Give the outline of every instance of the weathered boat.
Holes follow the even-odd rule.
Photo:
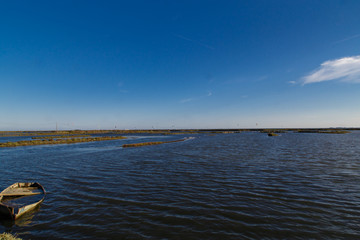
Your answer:
[[[26,213],[34,209],[38,206],[43,202],[45,198],[46,192],[44,188],[41,184],[35,182],[33,183],[15,183],[4,190],[0,194],[0,217],[3,218],[15,220],[17,219]]]

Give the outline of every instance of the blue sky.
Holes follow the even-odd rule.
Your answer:
[[[341,127],[360,127],[360,0],[299,1],[277,0],[257,1],[172,1],[161,1],[2,1],[0,9],[0,130],[52,130],[58,125],[59,129],[115,129],[172,128]]]

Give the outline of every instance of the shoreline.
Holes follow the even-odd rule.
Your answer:
[[[290,133],[288,132],[297,133],[320,134],[346,134],[356,130],[360,130],[359,128],[306,128],[298,129],[300,128],[288,129],[290,128],[278,129],[268,128],[266,129],[205,129],[169,130],[122,130],[80,130],[58,131],[0,131],[0,138],[13,137],[31,137],[33,140],[11,141],[0,143],[0,148],[5,147],[15,147],[24,146],[45,145],[68,144],[103,141],[111,140],[126,139],[126,137],[118,135],[130,134],[149,134],[172,135],[201,134],[227,134],[247,132],[256,132],[268,134],[268,136],[277,136],[277,133]],[[144,143],[141,145],[155,145],[172,142],[174,141],[166,141],[162,142],[150,142],[146,144]],[[124,144],[123,147],[133,147],[132,144]],[[111,135],[116,135],[118,136],[109,136]],[[103,135],[101,136],[95,136],[97,135]]]
[[[0,137],[11,136],[24,136],[63,135],[73,135],[96,134],[120,134],[143,133],[150,133],[157,134],[155,133],[172,134],[181,134],[215,132],[234,132],[253,131],[257,132],[266,131],[351,131],[360,130],[360,127],[342,127],[334,128],[330,127],[328,128],[218,128],[196,129],[143,129],[131,130],[127,129],[123,130],[116,130],[112,129],[106,130],[63,130],[59,131],[51,130],[28,130],[18,131],[16,130],[12,131],[0,130]]]
[[[16,147],[25,146],[46,145],[67,144],[79,143],[90,142],[104,141],[113,140],[126,139],[126,137],[120,136],[115,136],[113,137],[86,137],[82,138],[76,137],[78,138],[51,138],[47,139],[23,141],[11,142],[0,143],[0,148],[3,147]]]
[[[124,148],[135,147],[139,147],[153,145],[157,145],[169,143],[172,143],[185,141],[190,139],[194,139],[190,137],[191,138],[185,138],[177,140],[167,141],[148,142],[137,143],[129,144],[123,144],[122,147]]]

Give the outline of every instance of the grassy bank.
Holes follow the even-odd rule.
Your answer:
[[[76,138],[54,139],[54,138],[38,140],[24,141],[12,142],[0,143],[0,147],[13,147],[23,146],[44,145],[63,144],[67,144],[80,143],[87,142],[104,141],[111,140],[126,139],[126,137],[120,136],[117,136],[113,137],[96,137]]]
[[[184,141],[188,139],[189,138],[184,138],[182,139],[170,141],[165,141],[149,142],[138,143],[130,144],[125,144],[121,147],[127,148],[128,147],[138,147],[152,145],[158,145],[167,143],[171,143]]]
[[[18,238],[13,235],[9,233],[4,233],[0,234],[0,240],[23,240],[20,238]]]

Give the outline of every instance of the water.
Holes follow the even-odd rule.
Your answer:
[[[68,145],[36,146],[0,149],[0,190],[18,181],[38,181],[44,186],[48,193],[40,208],[15,224],[7,223],[0,224],[0,233],[6,231],[18,234],[23,239],[297,239],[360,239],[360,132],[353,132],[345,135],[294,133],[284,133],[277,137],[268,137],[265,133],[249,133],[209,135],[205,134],[194,134],[195,139],[174,143],[136,148],[121,148],[121,144],[145,141],[164,141],[178,139],[184,136],[147,136],[140,138]]]

